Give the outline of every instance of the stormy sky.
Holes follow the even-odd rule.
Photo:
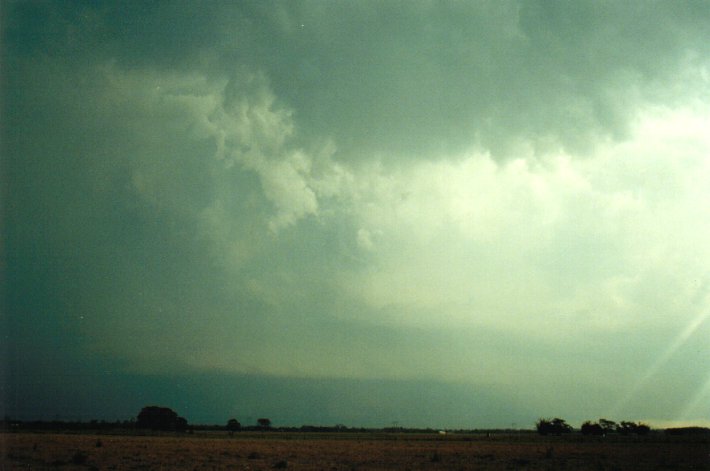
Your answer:
[[[532,427],[537,417],[560,416],[575,424],[587,419],[643,420],[653,425],[710,423],[710,6],[706,1],[410,1],[218,2],[106,1],[4,2],[2,8],[2,284],[3,310],[2,413],[18,418],[127,419],[150,403],[171,406],[193,423],[224,423],[232,416],[247,424],[266,416],[276,425],[322,425],[452,427]]]

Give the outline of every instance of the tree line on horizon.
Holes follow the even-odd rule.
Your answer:
[[[439,430],[428,428],[424,429],[397,427],[374,428],[350,427],[340,424],[333,426],[302,425],[301,427],[285,427],[273,428],[270,418],[258,418],[255,425],[243,425],[235,418],[230,418],[225,425],[190,425],[187,420],[168,407],[151,405],[142,408],[135,420],[128,420],[111,422],[92,420],[88,422],[74,421],[67,422],[58,420],[25,422],[6,418],[0,421],[0,430],[10,431],[23,428],[66,430],[111,429],[128,429],[190,433],[196,430],[224,430],[231,434],[242,431],[246,432],[261,431],[320,432],[366,432],[371,431],[394,432],[412,432],[435,433]],[[651,430],[649,425],[639,422],[624,421],[618,422],[602,418],[594,422],[587,420],[581,425],[579,432],[584,435],[603,436],[614,433],[621,435],[647,435]],[[576,430],[563,419],[557,418],[541,418],[536,421],[535,428],[540,435],[559,435],[571,433]],[[710,428],[692,426],[665,428],[664,432],[671,435],[710,435]],[[457,430],[457,432],[473,432],[477,430]],[[494,431],[492,428],[483,431]]]
[[[580,428],[580,432],[584,435],[605,436],[612,433],[617,433],[623,435],[628,435],[632,434],[641,435],[647,435],[651,430],[650,426],[641,422],[622,421],[618,423],[609,419],[600,418],[596,423],[588,420],[583,423]],[[565,419],[557,418],[548,419],[544,418],[539,418],[535,425],[539,434],[544,435],[560,435],[570,433],[574,430],[572,426],[566,423]]]

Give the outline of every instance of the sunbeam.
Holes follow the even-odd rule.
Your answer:
[[[614,406],[611,411],[610,415],[615,416],[620,414],[628,404],[647,383],[651,378],[655,376],[662,366],[666,364],[679,348],[681,348],[710,315],[710,309],[704,309],[678,334],[664,351],[627,392]]]
[[[701,410],[701,404],[710,404],[710,373],[706,380],[680,414],[678,420],[680,422],[696,422],[698,418],[701,418],[703,413],[705,413],[705,420],[710,420],[710,414],[707,414],[708,410]]]

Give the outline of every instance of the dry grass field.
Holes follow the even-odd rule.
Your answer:
[[[384,470],[388,469],[417,470],[430,469],[453,470],[557,470],[625,470],[710,469],[710,445],[706,439],[670,439],[661,435],[642,439],[590,439],[579,436],[557,437],[540,437],[530,434],[486,437],[461,435],[383,434],[237,434],[233,437],[219,434],[201,434],[178,436],[143,436],[31,433],[0,433],[3,470],[35,469],[90,470],[258,470],[281,469],[304,470]]]

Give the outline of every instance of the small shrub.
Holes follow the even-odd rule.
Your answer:
[[[288,464],[286,460],[280,460],[273,465],[273,468],[278,469],[284,469],[288,467]]]
[[[262,457],[259,453],[255,452],[251,452],[247,457],[249,459],[259,459]]]
[[[439,451],[435,451],[432,456],[430,460],[432,462],[441,462],[442,457],[441,456],[438,452]]]
[[[98,448],[102,447],[103,445],[102,441],[100,440],[102,439],[97,439],[95,446]]]

